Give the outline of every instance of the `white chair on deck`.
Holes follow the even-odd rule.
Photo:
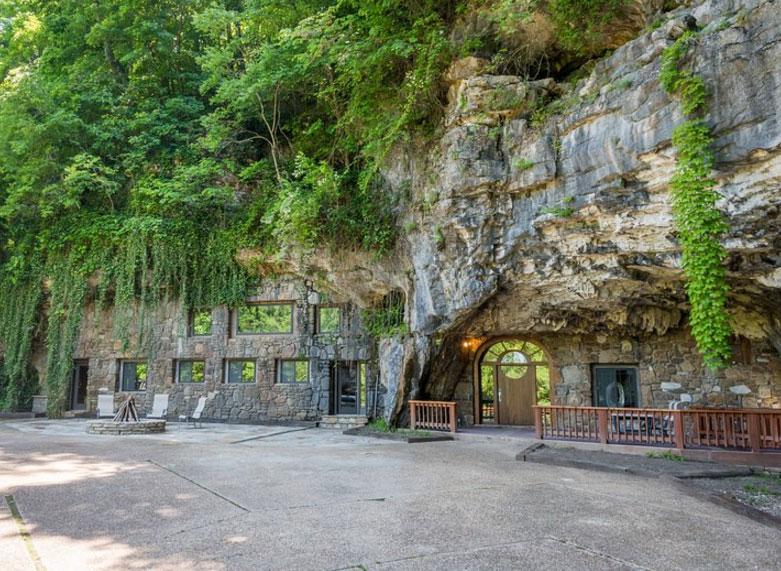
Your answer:
[[[106,394],[98,394],[97,411],[97,418],[101,418],[114,417],[115,413],[114,404],[114,393],[108,393]]]
[[[169,395],[165,393],[161,394],[155,394],[154,397],[152,411],[147,416],[147,418],[161,419],[165,419],[168,411],[168,407]]]
[[[202,425],[200,421],[206,402],[207,398],[205,396],[201,396],[198,401],[197,405],[191,414],[187,415],[179,415],[179,422],[193,422],[193,428],[197,427],[196,423]]]

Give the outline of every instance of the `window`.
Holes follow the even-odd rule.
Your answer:
[[[322,334],[337,333],[340,331],[341,307],[328,306],[318,306],[317,327],[317,332]]]
[[[226,362],[225,375],[225,383],[254,383],[256,380],[256,365],[255,361],[249,360],[230,360]]]
[[[181,360],[176,362],[176,383],[203,383],[205,380],[205,361],[193,361]]]
[[[279,361],[278,372],[278,383],[305,383],[309,382],[309,362],[306,360],[284,360]]]
[[[639,397],[637,367],[614,365],[610,366],[593,366],[593,397],[594,406],[605,407],[627,407],[632,408],[640,406]]]
[[[148,366],[146,362],[142,361],[120,361],[120,372],[121,390],[130,392],[135,391],[145,391],[148,378]]]
[[[263,304],[252,304],[239,308],[237,312],[237,334],[279,334],[292,333],[293,313],[293,303],[265,303]]]
[[[212,332],[212,310],[208,309],[209,310],[193,310],[190,314],[190,336],[209,336]]]

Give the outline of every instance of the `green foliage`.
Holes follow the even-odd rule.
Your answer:
[[[663,452],[650,452],[646,454],[646,457],[651,458],[660,459],[664,459],[677,462],[684,462],[685,458],[681,455],[668,450]]]
[[[536,102],[531,114],[529,122],[531,128],[536,129],[543,127],[548,120],[553,116],[563,113],[567,110],[580,102],[580,98],[572,92],[564,96],[549,100],[540,99]]]
[[[521,158],[513,162],[513,166],[516,170],[523,171],[531,169],[535,165],[534,161],[526,158]]]
[[[712,368],[724,367],[731,356],[730,338],[731,330],[727,312],[728,288],[724,263],[726,252],[720,241],[728,227],[721,213],[715,206],[719,196],[715,190],[716,182],[711,175],[715,159],[711,147],[713,139],[710,128],[700,116],[706,111],[706,91],[703,79],[689,71],[681,69],[682,60],[696,40],[696,32],[688,31],[663,52],[660,74],[660,82],[665,90],[681,99],[682,107],[688,118],[674,130],[673,144],[678,152],[676,170],[671,181],[675,222],[682,249],[683,265],[686,278],[686,290],[691,307],[689,320],[693,335],[706,365]]]
[[[704,111],[707,97],[707,92],[702,78],[687,70],[680,70],[680,64],[690,46],[696,42],[697,32],[691,30],[686,32],[662,53],[661,66],[659,79],[663,88],[669,93],[678,95],[681,101],[684,113],[688,115]]]
[[[564,48],[580,54],[592,54],[601,45],[601,37],[605,32],[608,25],[619,15],[621,10],[626,4],[628,0],[549,0],[547,8],[556,27],[558,40]]]
[[[32,365],[28,365],[26,369],[22,374],[18,374],[14,377],[9,377],[6,373],[4,365],[0,364],[0,410],[5,411],[29,411],[32,407],[33,396],[38,394],[39,386],[39,382],[37,370]]]
[[[373,307],[362,312],[362,323],[366,331],[372,336],[377,338],[403,335],[407,333],[408,329],[404,319],[405,313],[404,295],[399,292],[391,292],[382,299],[380,303]]]
[[[561,218],[566,218],[571,216],[576,211],[571,207],[567,207],[555,206],[553,207],[547,207],[542,209],[541,212],[544,214],[550,214],[556,217]]]
[[[349,179],[350,173],[339,173],[325,161],[318,162],[299,154],[295,161],[295,169],[290,177],[282,180],[276,198],[271,201],[262,219],[269,231],[271,240],[278,247],[284,245],[307,249],[311,249],[326,243],[337,244],[347,236],[354,236],[361,247],[382,252],[389,250],[394,240],[393,223],[390,213],[389,197],[373,186],[365,186],[353,179]]]
[[[390,426],[385,418],[380,417],[372,420],[368,425],[369,430],[377,432],[386,433],[393,432],[394,428]]]
[[[549,214],[559,218],[567,218],[573,215],[576,211],[574,207],[569,206],[575,202],[575,198],[571,196],[567,196],[561,200],[560,204],[553,206],[545,207],[540,210],[540,214]]]
[[[656,30],[660,28],[664,25],[665,21],[666,20],[662,17],[660,16],[655,18],[652,22],[649,27],[652,30]]]
[[[611,46],[611,25],[625,15],[628,0],[494,0],[489,2],[476,0],[462,4],[469,31],[462,40],[460,54],[474,53],[485,57],[490,53],[491,71],[498,74],[510,73],[534,78],[550,76],[573,67],[573,62],[584,63],[587,59],[600,55]]]
[[[435,225],[433,229],[434,239],[435,243],[439,249],[445,247],[446,240],[442,229],[440,225]]]
[[[612,83],[607,86],[607,90],[611,92],[614,91],[622,92],[630,88],[633,83],[631,79],[627,78],[624,78]]]
[[[752,495],[756,495],[771,496],[781,497],[781,491],[774,490],[767,486],[763,486],[752,484],[745,484],[742,489],[747,493]]]
[[[516,90],[505,87],[491,91],[487,101],[487,109],[497,111],[523,108],[526,104],[526,100],[523,94],[519,94]]]
[[[33,339],[38,321],[40,305],[43,299],[43,287],[40,261],[36,258],[29,262],[29,272],[22,274],[19,268],[25,263],[19,256],[6,261],[5,267],[9,270],[3,277],[2,282],[3,302],[0,308],[0,337],[3,341],[2,379],[0,379],[0,408],[7,410],[21,410],[27,407],[30,393],[37,385],[37,380],[31,373],[30,359]]]

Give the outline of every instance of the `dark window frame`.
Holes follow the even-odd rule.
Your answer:
[[[249,332],[243,332],[239,330],[239,324],[240,318],[239,314],[241,307],[234,309],[231,327],[233,336],[269,336],[292,335],[295,331],[295,324],[296,302],[291,300],[285,300],[281,301],[249,301],[244,304],[244,307],[263,306],[270,306],[274,305],[281,306],[290,306],[290,326],[288,331],[280,332],[270,332],[268,333],[251,331]]]
[[[147,360],[139,359],[119,359],[117,370],[117,386],[119,392],[146,392],[148,384],[150,380],[150,368]],[[136,376],[136,388],[132,389],[126,389],[124,382],[124,372],[126,364],[145,364],[147,367],[147,376],[143,383],[143,388],[139,388],[139,384]]]
[[[258,363],[257,359],[245,358],[229,358],[224,360],[222,384],[227,385],[234,385],[238,386],[245,385],[258,384]],[[230,367],[231,363],[252,363],[254,367],[253,379],[252,381],[230,382]]]
[[[174,363],[174,384],[180,384],[205,385],[207,380],[206,371],[206,359],[192,359],[186,358],[184,359],[176,359]],[[181,368],[182,363],[203,363],[203,381],[184,381],[180,380]]]
[[[291,358],[289,359],[277,359],[276,366],[275,384],[291,386],[311,385],[312,379],[312,368],[310,359],[298,358]],[[288,363],[300,363],[298,362],[306,363],[307,369],[307,377],[305,381],[300,381],[296,380],[292,381],[282,381],[282,372],[283,364]]]
[[[591,387],[592,399],[591,397],[592,406],[599,407],[603,407],[608,406],[598,404],[599,400],[598,395],[598,386],[597,371],[601,369],[626,370],[630,370],[634,371],[634,387],[636,398],[636,403],[631,405],[625,404],[623,408],[642,408],[642,401],[640,377],[640,366],[636,363],[593,363],[590,368],[591,370]]]

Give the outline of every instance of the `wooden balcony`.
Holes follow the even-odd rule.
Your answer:
[[[534,406],[536,437],[543,439],[556,439],[616,444],[659,446],[680,449],[714,449],[759,453],[772,452],[781,453],[781,410],[753,409],[699,409],[677,410],[629,408],[551,406]]]

